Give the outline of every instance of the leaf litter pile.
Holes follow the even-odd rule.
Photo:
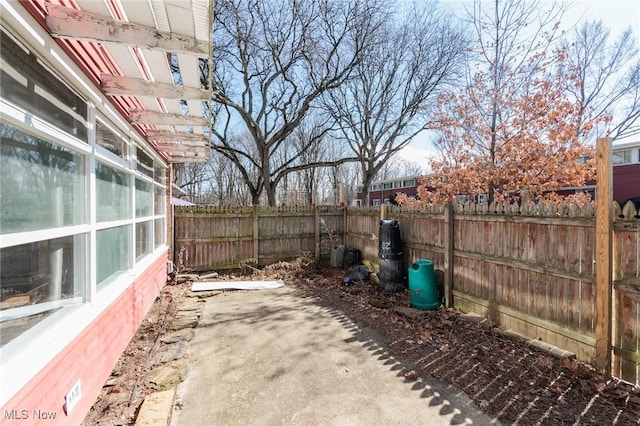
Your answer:
[[[571,358],[559,359],[524,342],[502,334],[499,329],[470,320],[459,311],[442,307],[432,311],[411,309],[407,290],[391,294],[380,292],[375,282],[355,280],[349,285],[344,284],[345,271],[338,269],[313,270],[309,268],[297,271],[293,269],[284,270],[279,278],[301,290],[306,295],[315,297],[324,305],[340,311],[361,327],[375,330],[384,340],[389,355],[413,366],[411,370],[401,372],[405,381],[415,381],[413,389],[424,393],[422,380],[431,377],[460,388],[486,413],[497,418],[505,424],[532,425],[628,425],[640,424],[640,387],[597,374],[591,366]],[[266,270],[255,275],[269,276],[274,273]]]
[[[240,275],[220,275],[219,280],[240,279],[268,280],[281,279],[324,306],[341,312],[359,326],[373,330],[383,341],[378,343],[385,347],[386,354],[371,353],[383,362],[389,356],[412,367],[398,372],[402,380],[414,383],[412,387],[420,397],[430,396],[423,383],[432,377],[461,389],[485,412],[506,424],[531,425],[640,425],[640,388],[614,378],[605,378],[588,365],[571,358],[559,359],[526,343],[502,334],[498,328],[470,320],[461,312],[443,307],[432,311],[411,309],[406,290],[390,294],[380,291],[375,283],[368,280],[355,280],[348,285],[344,284],[345,271],[333,268],[316,269],[310,259],[302,257],[290,262],[282,262],[260,269],[241,264]],[[191,285],[189,281],[177,285],[175,280],[166,286],[122,356],[83,425],[132,425],[144,397],[155,390],[144,385],[143,375],[147,373],[146,361],[155,349],[154,341],[162,332],[162,326],[186,297]]]

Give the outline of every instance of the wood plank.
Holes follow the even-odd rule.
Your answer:
[[[617,327],[618,329],[617,333],[620,339],[620,348],[627,352],[637,352],[640,339],[640,326],[638,322],[638,317],[640,302],[634,300],[623,292],[619,292],[620,297],[618,299],[621,303],[617,307],[619,310]],[[625,355],[621,356],[620,371],[621,378],[632,383],[636,383],[638,364]]]
[[[595,370],[604,371],[609,374],[611,370],[612,310],[612,240],[613,236],[612,219],[612,171],[611,148],[612,142],[610,138],[598,138],[596,149],[597,198],[596,213],[595,272],[596,278],[595,317],[596,353],[594,364]]]
[[[446,307],[453,307],[453,271],[455,267],[453,251],[454,247],[454,216],[453,205],[450,201],[445,207],[444,224],[444,294]]]
[[[105,94],[113,96],[141,96],[172,99],[188,99],[207,100],[211,98],[211,92],[194,87],[178,86],[167,83],[154,82],[142,79],[101,74],[101,87]]]
[[[172,125],[195,126],[207,126],[207,121],[204,117],[192,116],[188,116],[180,114],[164,113],[158,111],[142,110],[133,110],[129,112],[129,118],[132,124]]]
[[[208,58],[210,53],[210,43],[191,37],[174,33],[159,32],[156,28],[133,23],[117,21],[109,17],[62,6],[47,3],[46,23],[50,30],[53,37],[65,39],[72,39],[100,43],[114,44],[138,47],[144,49],[155,49],[167,52],[176,52],[195,55]]]
[[[181,163],[198,162],[202,162],[204,163],[209,161],[211,157],[205,156],[175,156],[171,155],[166,159],[170,163]]]
[[[185,151],[194,151],[203,152],[207,150],[211,150],[209,146],[202,142],[187,142],[183,143],[179,142],[154,142],[153,145],[158,149],[166,151],[176,150]]]
[[[146,132],[147,140],[152,141],[157,141],[161,140],[170,141],[191,141],[210,142],[207,136],[184,132],[175,132],[164,130],[160,130],[148,129]]]

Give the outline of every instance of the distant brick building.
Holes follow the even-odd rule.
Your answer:
[[[613,199],[621,203],[633,197],[640,197],[640,141],[614,144],[612,151],[613,173]],[[411,198],[415,198],[417,193],[417,186],[419,185],[418,176],[406,176],[400,178],[376,181],[372,183],[369,192],[369,206],[378,206],[384,203],[390,204],[393,196],[399,193],[404,193]],[[591,182],[587,185],[579,188],[563,188],[560,193],[572,193],[576,191],[590,191],[595,197],[595,182]],[[359,187],[354,205],[360,206],[364,198],[361,185]]]
[[[635,197],[640,197],[640,141],[626,143],[613,145],[613,199],[621,203],[630,198]]]
[[[404,193],[411,198],[415,198],[417,192],[418,180],[418,176],[408,176],[399,178],[376,181],[371,184],[369,191],[369,205],[374,206],[378,206],[383,203],[390,204],[393,196],[400,193]],[[364,194],[362,191],[362,186],[358,186],[357,198],[354,203],[355,205],[360,206],[364,198]]]

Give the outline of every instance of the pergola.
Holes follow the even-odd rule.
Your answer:
[[[170,163],[185,162],[207,162],[210,156],[211,96],[213,0],[151,0],[143,1],[113,0],[36,0],[23,3],[77,64],[94,82],[148,143]]]

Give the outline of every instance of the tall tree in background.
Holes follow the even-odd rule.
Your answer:
[[[258,203],[260,193],[265,192],[270,206],[276,205],[276,185],[286,175],[302,169],[330,165],[324,161],[310,164],[290,163],[291,155],[280,155],[281,150],[291,151],[287,140],[315,106],[321,95],[338,87],[348,79],[376,40],[375,36],[385,17],[382,0],[313,1],[281,0],[227,0],[216,3],[214,30],[214,101],[218,103],[219,109],[213,131],[213,149],[235,163],[246,181],[253,189],[254,203]],[[235,144],[233,135],[239,131],[235,127],[242,127],[249,136],[253,146],[250,151]],[[244,169],[248,164],[260,171],[256,182],[251,182],[253,171]],[[302,145],[300,153],[312,146]],[[316,138],[311,143],[320,143],[321,138]]]
[[[443,94],[438,101],[438,113],[432,125],[439,130],[440,138],[437,143],[443,157],[432,164],[433,173],[426,177],[419,190],[422,202],[436,202],[454,198],[458,195],[487,195],[489,202],[522,196],[537,199],[564,186],[582,186],[593,173],[592,162],[582,161],[587,153],[584,143],[594,123],[583,120],[583,105],[568,94],[581,85],[581,79],[567,63],[565,50],[551,48],[559,35],[559,20],[564,10],[564,5],[552,5],[551,9],[544,9],[539,1],[495,0],[488,11],[483,8],[484,3],[477,1],[471,16],[478,39],[478,48],[469,68],[469,82],[462,91]]]
[[[583,121],[588,122],[599,117],[611,117],[613,121],[604,120],[596,131],[596,136],[608,136],[617,139],[640,134],[640,59],[636,41],[630,28],[626,29],[614,41],[610,43],[610,29],[604,26],[603,21],[588,21],[579,26],[563,44],[567,54],[567,65],[579,75],[582,85],[570,88],[570,93],[583,107]]]
[[[435,101],[438,93],[454,81],[463,63],[464,53],[469,41],[454,20],[440,11],[436,2],[417,2],[402,8],[396,8],[395,15],[387,20],[381,42],[370,46],[365,58],[357,64],[353,77],[333,91],[324,95],[326,109],[338,124],[340,137],[346,141],[354,155],[358,158],[361,167],[364,204],[368,204],[368,188],[385,163],[409,143],[424,127],[428,113],[428,101]]]

